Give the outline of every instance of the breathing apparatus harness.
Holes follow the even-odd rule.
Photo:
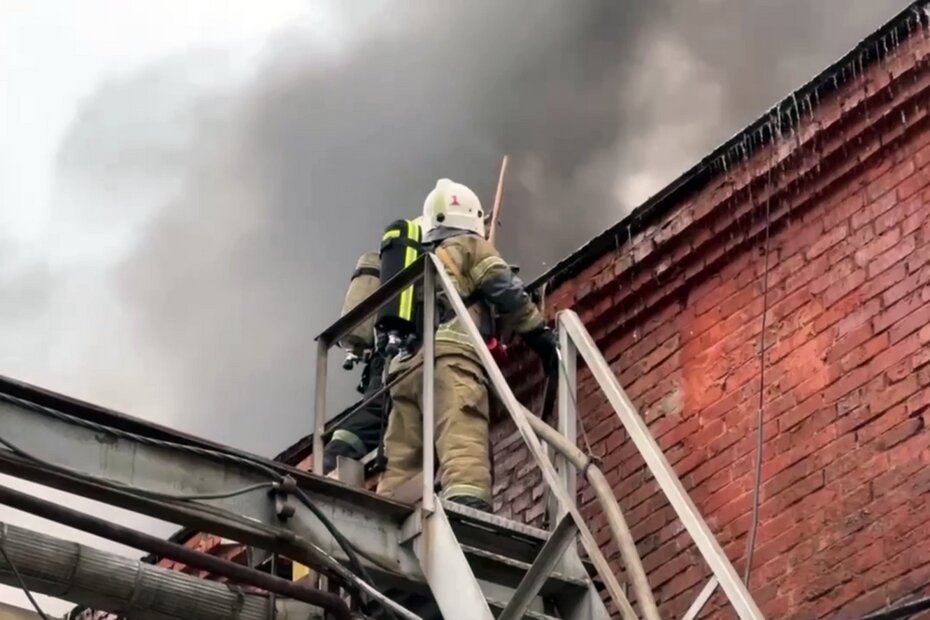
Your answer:
[[[363,394],[369,380],[368,376],[370,361],[376,355],[385,359],[385,381],[391,360],[399,355],[408,356],[418,352],[423,340],[423,316],[424,308],[422,283],[410,286],[379,310],[374,323],[374,346],[362,354],[347,356],[344,367],[350,369],[360,362],[366,364],[359,390]],[[382,286],[417,261],[423,253],[429,252],[437,256],[449,272],[461,277],[458,267],[441,246],[441,241],[427,243],[423,241],[423,231],[417,222],[412,220],[395,220],[384,231],[379,255],[381,264],[379,279]],[[482,331],[487,334],[485,342],[499,364],[507,360],[507,350],[498,331],[500,320],[493,308],[485,306],[487,320]],[[438,325],[455,319],[455,312],[441,290],[437,295]],[[463,300],[467,309],[482,301],[480,292],[476,291]],[[516,274],[520,267],[510,266]]]
[[[375,351],[385,357],[387,362],[398,354],[408,351],[414,344],[421,311],[417,302],[422,290],[422,285],[416,284],[407,288],[378,311],[374,325],[375,335]],[[422,229],[415,220],[397,220],[389,225],[384,231],[380,250],[381,268],[381,285],[383,285],[415,262],[423,252],[422,239]]]

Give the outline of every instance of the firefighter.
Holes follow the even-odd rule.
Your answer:
[[[359,460],[380,445],[387,404],[385,394],[372,399],[366,406],[346,420],[341,426],[334,431],[324,450],[324,473],[328,473],[335,468],[338,455]],[[348,353],[344,366],[348,371],[360,362],[364,365],[358,390],[366,401],[379,391],[382,385],[384,360],[374,352],[374,317],[372,316],[355,327],[337,344]],[[367,252],[359,258],[348,288],[341,315],[345,314],[367,298],[380,286],[381,262],[378,252]]]
[[[358,389],[366,404],[335,430],[324,452],[324,474],[335,468],[338,455],[358,460],[381,447],[390,403],[386,393],[381,393],[386,360],[396,353],[393,349],[414,331],[413,305],[414,291],[412,287],[354,328],[338,343],[348,354],[343,368],[352,369],[358,362],[365,363]],[[388,226],[382,236],[381,251],[365,253],[358,261],[347,292],[342,311],[343,316],[375,292],[378,288],[411,264],[420,256],[421,224],[422,217],[411,220],[399,220]],[[383,467],[383,454],[379,454],[375,467]]]
[[[496,310],[540,357],[547,373],[556,373],[558,365],[557,341],[511,268],[485,238],[483,213],[478,197],[468,187],[442,178],[427,197],[424,206],[424,248],[438,257],[487,341],[494,337],[490,310]],[[489,381],[471,342],[448,304],[440,296],[435,339],[435,438],[443,498],[480,510],[491,511],[491,474],[489,440]],[[392,408],[385,437],[387,467],[377,488],[380,494],[389,495],[401,484],[418,473],[422,467],[422,351],[418,349],[399,356],[390,365],[388,376],[399,380],[391,389]]]

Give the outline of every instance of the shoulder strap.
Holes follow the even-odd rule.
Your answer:
[[[374,268],[370,267],[360,267],[353,272],[352,279],[357,278],[361,276],[370,276],[380,278],[381,273],[379,269]]]
[[[454,261],[446,248],[442,246],[438,246],[434,249],[434,253],[453,276],[460,281],[464,283],[464,276],[458,264]],[[475,290],[470,295],[463,299],[465,306],[469,309],[481,300],[481,296],[479,291]]]
[[[423,252],[423,246],[417,239],[405,238],[394,236],[382,241],[381,248],[382,252],[393,245],[398,244],[415,250],[418,252]]]
[[[434,252],[446,268],[448,270],[460,281],[465,280],[459,267],[449,254],[447,249],[441,245],[436,247]]]

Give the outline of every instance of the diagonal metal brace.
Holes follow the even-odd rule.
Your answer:
[[[711,577],[711,579],[707,582],[698,595],[681,620],[696,620],[701,612],[716,590],[718,585],[718,581],[716,577]]]
[[[525,613],[543,586],[578,533],[577,527],[571,514],[566,513],[561,519],[557,526],[543,546],[535,560],[521,581],[507,605],[496,620],[519,620],[523,618]]]

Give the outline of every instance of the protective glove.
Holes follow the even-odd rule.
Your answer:
[[[553,375],[557,374],[559,361],[558,354],[558,341],[554,331],[544,325],[525,333],[520,337],[539,357],[546,375]]]

